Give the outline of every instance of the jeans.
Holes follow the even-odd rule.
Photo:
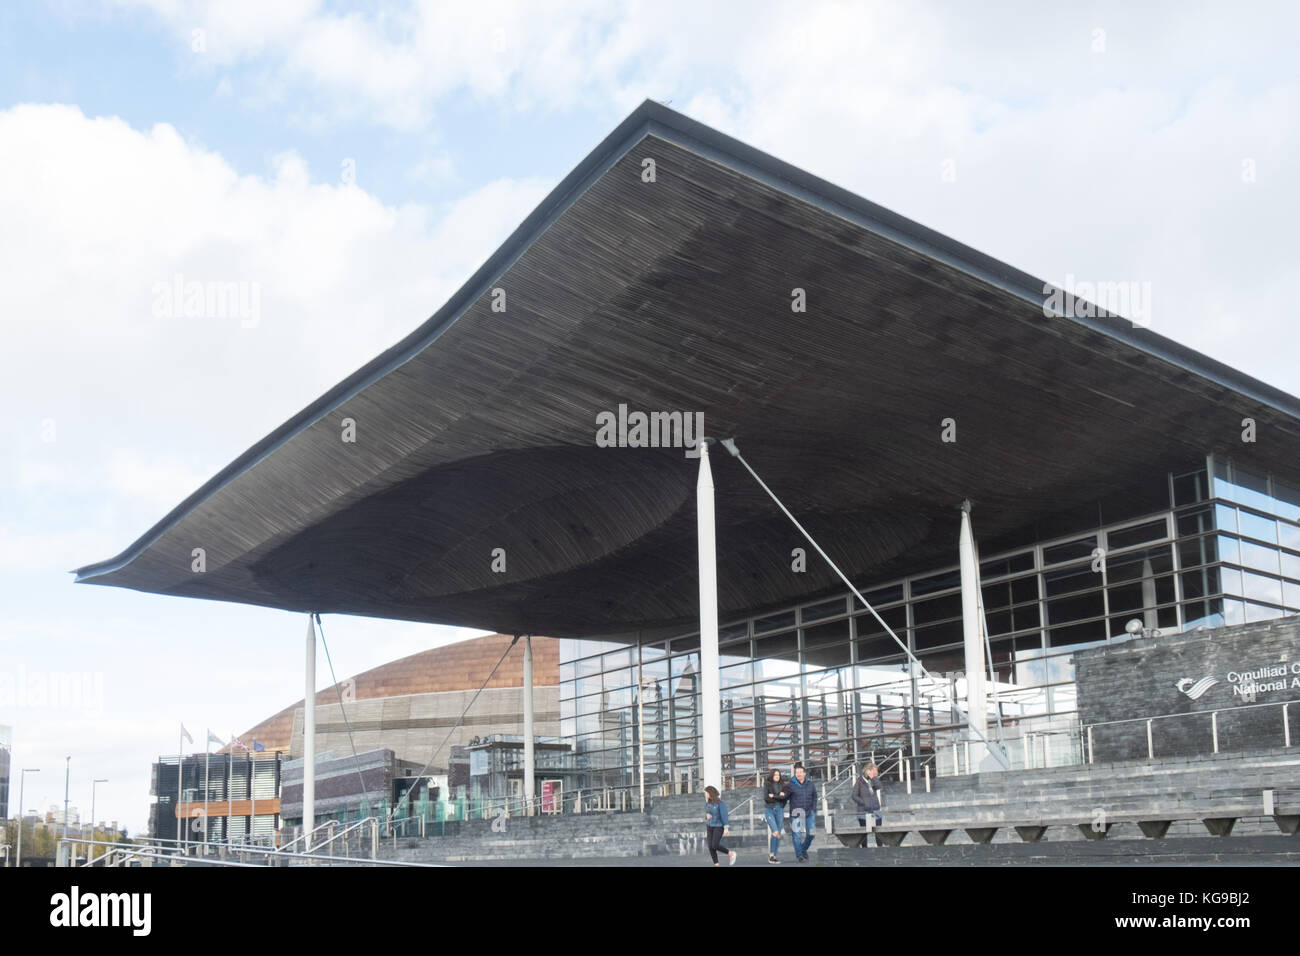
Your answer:
[[[765,817],[769,832],[769,854],[774,857],[779,850],[780,838],[783,828],[783,809],[779,804],[765,808]]]
[[[816,821],[814,812],[810,812],[805,815],[796,813],[791,813],[791,825],[794,847],[797,859],[806,857],[809,848],[815,836]]]
[[[729,854],[728,848],[722,845],[721,841],[723,837],[723,827],[716,827],[710,826],[706,828],[707,830],[707,845],[709,853],[714,863],[718,863],[718,851]]]

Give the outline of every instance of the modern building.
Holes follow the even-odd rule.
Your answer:
[[[150,809],[149,836],[170,840],[179,839],[196,843],[231,840],[271,839],[281,825],[280,793],[284,759],[281,753],[243,752],[160,756],[152,767],[150,794],[155,800]],[[183,829],[178,829],[178,817],[188,821]]]
[[[1082,649],[1300,611],[1300,401],[1154,332],[1100,308],[649,101],[582,161],[467,283],[428,321],[241,455],[119,556],[81,569],[78,581],[290,609],[464,625],[559,638],[559,738],[572,746],[587,788],[692,787],[719,777],[729,784],[795,759],[828,774],[871,753],[896,752],[919,767],[959,744],[1049,732],[1076,718],[1075,653]],[[222,559],[196,575],[189,552],[197,539]],[[339,440],[346,421],[361,423],[356,443]],[[1001,748],[1003,767],[1028,748]]]

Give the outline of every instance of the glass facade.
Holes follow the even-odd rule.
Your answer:
[[[999,716],[1006,731],[1049,730],[1077,710],[1071,653],[1082,647],[1129,640],[1129,621],[1163,633],[1268,619],[1300,611],[1300,487],[1238,469],[1231,461],[1210,458],[1043,522],[1016,540],[993,542],[997,552],[981,559],[982,598],[998,693],[990,689],[990,727]],[[965,737],[963,722],[952,704],[965,698],[959,569],[955,564],[896,580],[855,582],[877,614],[862,607],[850,593],[725,623],[719,631],[724,786],[740,785],[770,766],[786,769],[796,760],[833,774],[843,764],[898,750],[922,763]],[[561,640],[561,736],[572,743],[583,788],[636,788],[643,754],[646,785],[699,788],[698,632],[636,646],[599,640]],[[923,663],[931,679],[914,674],[881,618]]]

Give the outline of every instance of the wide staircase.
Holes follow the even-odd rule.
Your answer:
[[[707,854],[703,816],[704,795],[689,794],[651,798],[649,812],[600,812],[466,821],[450,824],[442,835],[382,839],[379,857],[396,861],[455,863],[526,860],[531,861],[698,855]],[[756,788],[745,788],[723,794],[731,815],[731,833],[726,844],[734,849],[767,845],[762,810],[762,792]],[[755,830],[749,831],[751,799]]]
[[[884,846],[856,847],[863,835],[848,785],[839,787],[830,798],[835,850],[818,858],[825,862],[891,863],[970,862],[1103,862],[1121,857],[1159,862],[1300,862],[1300,754],[1300,749],[1279,749],[1195,757],[1124,761],[1045,769],[937,778],[930,792],[907,793],[899,781],[885,780],[884,822],[878,833]],[[1271,791],[1271,806],[1266,805],[1265,791]]]

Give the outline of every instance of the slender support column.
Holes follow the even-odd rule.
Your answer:
[[[978,766],[986,755],[987,718],[984,648],[981,635],[979,607],[979,579],[973,535],[970,522],[970,501],[964,501],[962,507],[959,549],[966,679],[967,683],[967,715],[971,727],[978,734],[973,766]]]
[[[717,575],[714,498],[714,485],[710,467],[708,442],[699,441],[700,463],[697,484],[697,524],[700,606],[700,708],[701,746],[700,786],[712,785],[722,789],[721,733],[720,718],[721,705],[718,642]]]
[[[303,805],[303,832],[307,834],[314,828],[315,778],[315,687],[316,680],[315,665],[315,618],[309,614],[308,629],[306,641],[305,674],[304,723]],[[304,841],[306,853],[311,850],[311,836],[307,836]]]
[[[529,816],[533,815],[535,791],[534,701],[533,684],[533,654],[531,644],[531,635],[527,635],[524,640],[523,683],[524,753],[524,784],[525,814]]]

